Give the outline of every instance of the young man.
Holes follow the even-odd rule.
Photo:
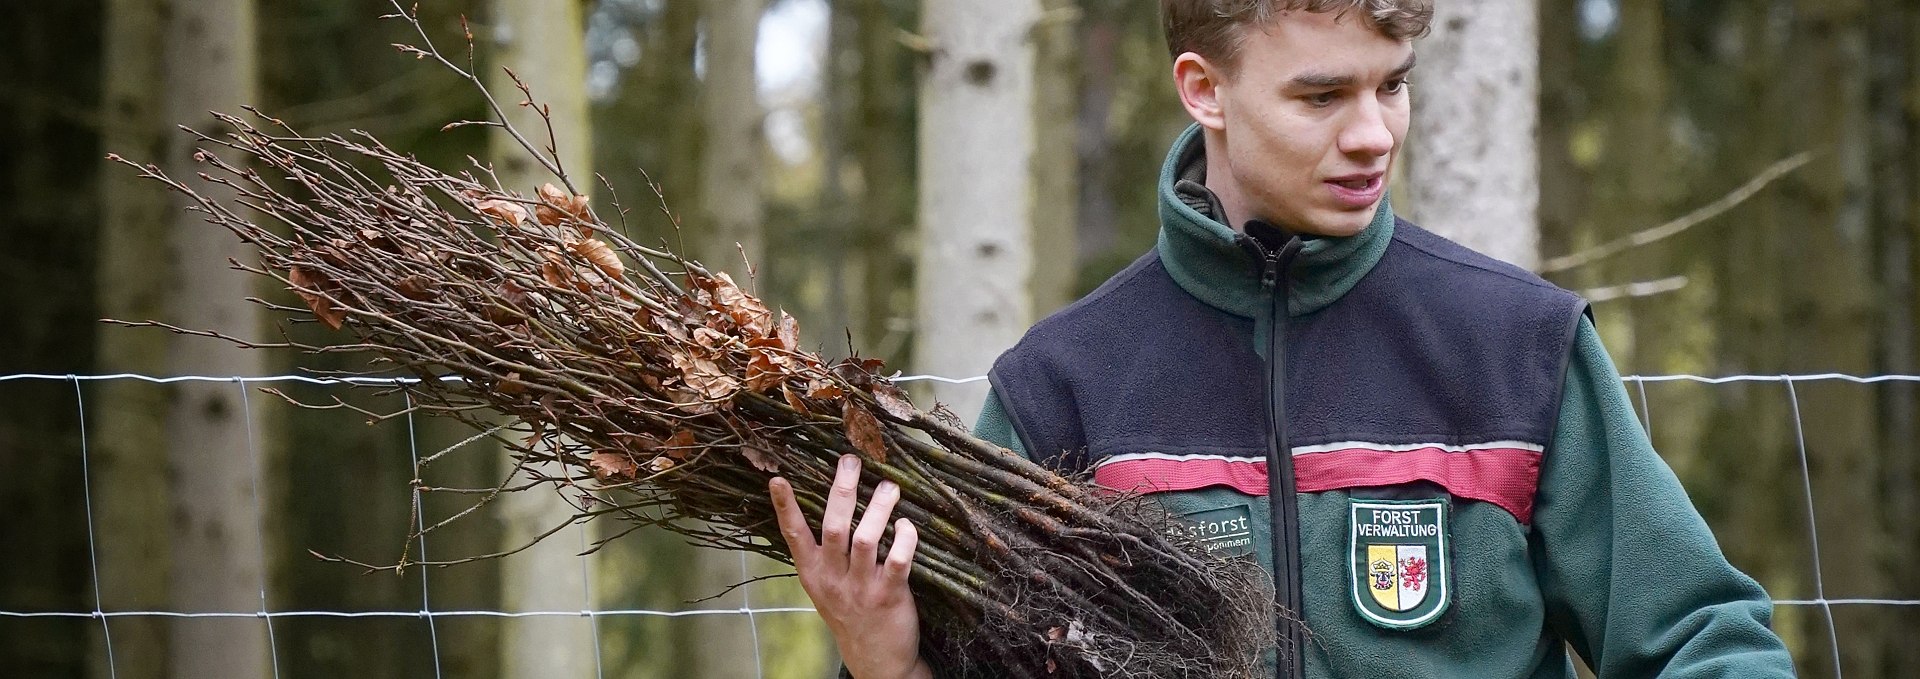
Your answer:
[[[1279,648],[1277,673],[1283,677],[1572,677],[1568,644],[1602,677],[1791,677],[1790,657],[1768,626],[1771,602],[1756,583],[1730,566],[1670,470],[1652,451],[1580,299],[1519,269],[1477,254],[1393,217],[1384,184],[1408,126],[1412,39],[1426,30],[1432,0],[1162,0],[1177,90],[1196,124],[1173,145],[1159,181],[1162,227],[1157,247],[1089,296],[1041,322],[997,361],[977,434],[1053,464],[1091,471],[1103,486],[1148,493],[1194,524],[1211,549],[1254,556],[1274,573],[1280,601],[1301,616]],[[874,550],[899,493],[883,484],[850,536],[857,462],[849,462],[826,509],[822,540],[814,542],[783,480],[771,488],[804,585],[837,638],[851,674],[862,679],[930,675],[915,653],[916,617],[904,583],[916,536],[904,520],[884,564]]]

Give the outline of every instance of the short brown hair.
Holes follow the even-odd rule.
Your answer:
[[[1161,16],[1171,57],[1192,51],[1232,72],[1243,40],[1245,26],[1264,24],[1278,13],[1301,11],[1342,15],[1358,11],[1379,33],[1396,40],[1410,40],[1427,33],[1433,12],[1433,0],[1161,0]]]

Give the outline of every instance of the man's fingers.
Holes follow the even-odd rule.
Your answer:
[[[823,564],[837,570],[844,570],[848,553],[852,516],[856,507],[860,462],[856,456],[848,455],[841,457],[824,512],[821,531],[821,556]]]
[[[895,522],[895,536],[884,566],[884,573],[892,586],[904,586],[910,573],[913,559],[917,546],[917,530],[909,520],[902,518]]]
[[[849,573],[858,578],[869,577],[877,565],[877,549],[900,495],[898,486],[890,481],[882,481],[876,488],[869,500],[865,511],[852,537],[849,559]]]
[[[790,483],[784,478],[775,477],[769,481],[769,490],[780,531],[788,546],[798,569],[805,569],[811,566],[818,547],[794,496]]]

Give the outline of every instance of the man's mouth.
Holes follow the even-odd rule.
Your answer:
[[[1381,172],[1370,172],[1366,173],[1357,173],[1339,176],[1328,179],[1328,182],[1353,190],[1366,190],[1374,187],[1375,183],[1381,180],[1385,174]]]
[[[1344,175],[1330,178],[1326,180],[1335,201],[1344,207],[1357,209],[1371,206],[1379,199],[1383,189],[1385,174],[1380,172]]]

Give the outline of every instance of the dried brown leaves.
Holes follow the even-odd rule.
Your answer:
[[[749,339],[768,336],[773,327],[773,315],[765,305],[740,289],[726,272],[718,272],[714,277],[702,279],[705,287],[712,295],[712,303],[715,308],[727,314]]]
[[[618,256],[605,242],[595,239],[589,238],[572,243],[570,247],[574,253],[591,262],[595,267],[608,276],[617,277],[624,275],[626,269]]]
[[[480,336],[486,339],[477,390],[545,435],[564,412],[579,417],[578,406],[564,403],[580,390],[553,380],[589,370],[626,383],[609,391],[636,395],[591,406],[599,417],[625,409],[652,409],[648,423],[589,442],[575,460],[603,485],[628,484],[697,461],[710,449],[737,450],[740,455],[715,458],[717,464],[741,464],[769,474],[781,471],[785,437],[735,410],[738,397],[748,392],[773,396],[804,418],[839,418],[852,445],[867,458],[884,462],[892,449],[883,419],[906,422],[916,414],[905,393],[874,376],[881,362],[857,357],[829,365],[800,346],[798,320],[768,306],[726,273],[685,266],[684,294],[669,294],[659,274],[628,268],[627,259],[644,255],[594,218],[589,199],[547,182],[530,197],[470,181],[451,192],[466,212],[450,211],[398,186],[365,197],[357,216],[347,209],[338,225],[310,232],[280,268],[317,319],[339,330],[350,316],[340,303],[363,299],[370,314],[364,321],[425,328],[439,323],[444,336]],[[542,368],[540,374],[497,368],[495,355]],[[555,353],[582,352],[583,366],[555,364]],[[378,325],[356,325],[356,332],[381,332]]]
[[[848,437],[855,447],[870,459],[884,463],[888,454],[885,437],[878,420],[852,399],[848,399],[843,404],[842,415]]]
[[[529,293],[513,281],[509,280],[501,283],[499,290],[499,301],[491,303],[483,313],[488,322],[503,326],[514,326],[525,322],[525,310],[533,300]]]
[[[768,449],[758,445],[745,445],[740,449],[744,456],[754,468],[770,473],[777,473],[780,469],[778,460]]]
[[[776,314],[762,302],[739,287],[727,273],[707,275],[689,274],[690,296],[679,300],[679,314],[635,313],[634,321],[649,331],[657,331],[669,347],[666,359],[679,374],[673,382],[687,391],[674,399],[692,411],[707,412],[725,406],[740,390],[779,395],[793,410],[807,412],[821,409],[808,400],[832,405],[847,395],[824,364],[816,357],[799,349],[798,321],[786,313]],[[747,454],[757,467],[771,466],[772,460],[760,451]]]
[[[716,401],[729,398],[741,383],[720,367],[719,363],[713,359],[685,354],[675,354],[671,359],[675,367],[680,371],[682,381],[702,398]]]
[[[917,413],[904,391],[888,383],[875,383],[872,389],[872,393],[876,400],[884,411],[891,416],[902,421],[911,421]]]
[[[570,195],[565,191],[551,183],[545,183],[537,189],[537,194],[542,203],[534,207],[534,219],[545,226],[558,226],[570,220],[576,223],[582,235],[589,232],[592,220],[587,195]]]
[[[417,274],[405,277],[398,281],[395,286],[396,291],[404,297],[418,301],[430,300],[434,294],[434,281],[426,276]]]
[[[630,453],[616,451],[601,451],[593,454],[587,463],[596,480],[605,483],[618,483],[631,482],[638,477],[639,466]]]
[[[508,199],[500,198],[487,198],[476,203],[475,209],[483,215],[503,226],[512,227],[521,226],[527,219],[528,215],[526,209],[518,203]]]
[[[630,359],[672,369],[665,375],[643,372],[638,380],[685,416],[699,417],[730,409],[742,391],[775,395],[796,412],[840,415],[852,444],[866,456],[884,462],[889,449],[878,413],[903,423],[915,415],[905,393],[873,376],[881,362],[855,357],[830,367],[800,348],[798,321],[790,315],[775,312],[723,272],[688,271],[687,296],[661,298],[669,311],[637,304],[620,314],[633,323],[623,336],[640,345]],[[515,194],[471,189],[460,192],[475,215],[498,230],[501,247],[531,251],[533,278],[506,278],[483,284],[476,315],[500,329],[511,343],[533,329],[527,323],[578,302],[551,303],[575,292],[589,295],[590,305],[618,305],[637,302],[616,284],[629,274],[620,252],[593,234],[601,227],[591,214],[589,199],[548,183],[537,188],[532,202]],[[375,203],[383,228],[358,227],[314,250],[323,260],[344,269],[375,251],[409,255],[418,261],[437,264],[448,281],[420,272],[389,279],[388,287],[405,301],[440,302],[448,290],[462,290],[454,253],[424,254],[415,243],[429,243],[436,227],[387,205],[423,204],[389,190],[392,200]],[[649,436],[617,440],[617,449],[592,453],[586,466],[602,482],[629,482],[648,471],[658,473],[681,463],[700,445],[692,431],[681,427],[665,442]],[[340,329],[348,315],[326,296],[340,287],[312,269],[295,266],[288,278],[316,316],[331,328]],[[748,465],[773,473],[781,467],[773,446],[754,434],[748,438],[759,443],[737,444]],[[492,393],[525,401],[531,385],[516,371],[493,380]],[[869,390],[880,407],[876,412],[848,397],[850,389]]]
[[[288,269],[288,280],[294,287],[296,294],[306,302],[316,318],[337,331],[342,328],[346,315],[345,311],[335,307],[333,303],[323,292],[330,282],[324,275],[312,270],[296,266]]]

